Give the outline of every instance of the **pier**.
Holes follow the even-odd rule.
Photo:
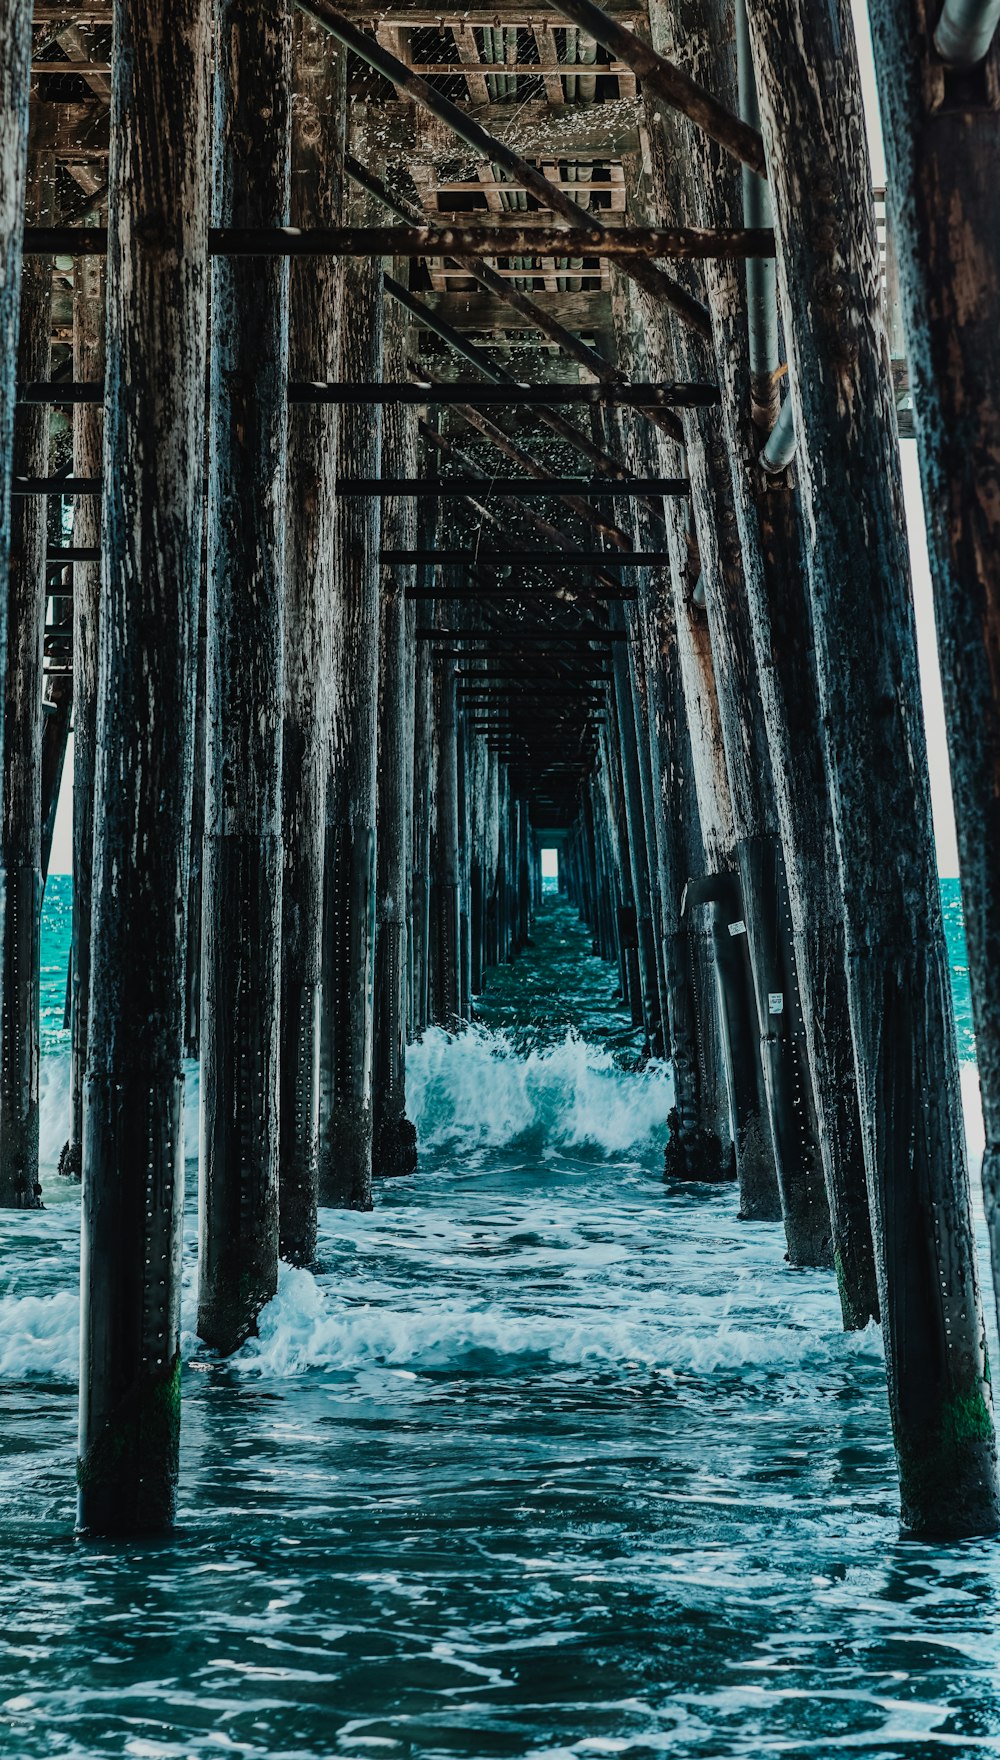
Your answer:
[[[670,1073],[661,1149],[668,1191],[736,1185],[741,1219],[771,1227],[775,1260],[829,1278],[846,1331],[881,1326],[902,1531],[916,1539],[985,1537],[1000,1530],[996,1442],[982,1303],[1000,1292],[1000,351],[996,6],[872,0],[870,16],[887,155],[886,189],[872,187],[858,46],[847,0],[549,0],[487,8],[314,0],[8,2],[0,14],[0,659],[3,670],[0,991],[0,1206],[39,1209],[39,923],[60,786],[73,791],[72,1074],[61,1170],[83,1201],[78,1531],[127,1539],[170,1530],[180,1475],[185,1071],[200,1076],[198,1336],[224,1358],[254,1340],[285,1265],[314,1266],[322,1211],[370,1213],[390,1180],[421,1178],[421,1137],[407,1100],[407,1055],[428,1032],[466,1033],[494,979],[528,949],[542,895],[541,852],[557,850],[562,894],[616,980],[643,1058]],[[992,1263],[978,1264],[931,804],[900,461],[901,440],[919,453],[954,793],[986,1152],[982,1189]]]

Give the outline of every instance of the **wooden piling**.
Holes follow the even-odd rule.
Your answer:
[[[407,570],[383,569],[380,614],[375,990],[374,994],[373,1171],[378,1176],[406,1175],[416,1167],[416,1131],[406,1114],[405,1079],[409,792],[412,782],[413,732],[408,720],[408,682],[416,658],[405,594],[416,575],[415,565]],[[388,474],[414,475],[417,468],[416,414],[401,407],[386,409],[383,442],[384,463]],[[413,546],[416,536],[416,503],[408,498],[387,501],[383,513],[383,548]],[[405,369],[402,328],[397,318],[386,343],[386,378],[400,377]]]
[[[319,1085],[323,940],[323,872],[330,745],[336,609],[333,557],[336,499],[338,411],[332,406],[300,406],[290,411],[288,439],[288,510],[285,589],[282,791],[283,854],[279,1108],[279,1245],[282,1258],[305,1264],[315,1257],[319,1168]],[[296,227],[335,223],[341,218],[346,107],[346,56],[311,18],[298,11],[293,20],[294,93],[292,111],[291,221]],[[290,275],[289,370],[294,379],[332,379],[337,371],[343,273],[338,263],[325,260],[292,263]]]
[[[153,1532],[169,1524],[173,1514],[180,1425],[180,1294],[183,1163],[182,1013],[196,632],[201,528],[207,277],[210,16],[205,0],[177,0],[166,32],[154,0],[115,0],[114,38],[120,62],[112,101],[105,414],[105,540],[96,731],[91,981],[84,1111],[79,1498],[80,1526],[98,1534]]]
[[[695,514],[719,690],[722,727],[731,786],[743,904],[755,984],[768,1118],[789,1261],[794,1265],[833,1265],[832,1231],[819,1129],[806,1046],[764,694],[764,673],[772,664],[770,650],[755,640],[747,577],[756,560],[737,514],[731,439],[718,409],[685,421]],[[705,219],[739,205],[742,181],[736,169],[704,135],[676,121],[658,144],[669,160],[669,169],[657,153],[660,185],[669,182],[671,198]],[[656,2],[651,17],[655,42],[667,30],[701,66],[713,68],[716,88],[734,107],[737,102],[736,72],[730,52],[732,10],[724,4],[696,4],[675,0],[668,10]],[[679,359],[716,369],[733,351],[733,331],[739,335],[744,408],[749,365],[745,299],[735,300],[731,325],[725,324],[718,295],[721,278],[706,264],[703,278],[713,316],[713,346],[710,351],[681,332],[676,337]]]
[[[437,670],[436,737],[437,764],[434,830],[431,855],[432,875],[432,1021],[438,1025],[453,1028],[461,1018],[459,807],[458,739],[456,701],[456,665],[451,661]]]
[[[410,887],[411,990],[410,1011],[412,1032],[419,1035],[430,1021],[429,978],[430,920],[430,860],[434,799],[433,727],[434,691],[432,659],[429,645],[417,643],[413,662],[414,690],[413,725],[414,729]],[[435,520],[434,504],[427,502],[425,519]],[[420,573],[432,573],[426,566]]]
[[[903,1524],[911,1533],[960,1535],[995,1531],[1000,1521],[992,1408],[975,1262],[949,975],[936,870],[895,422],[879,291],[878,259],[857,57],[849,8],[839,0],[776,0],[768,7],[751,6],[749,20],[779,247],[778,269],[809,543],[808,564],[821,703],[827,726],[833,814],[842,868],[851,1025],[857,1061],[891,1411],[900,1477]]]
[[[6,676],[6,593],[11,537],[11,481],[14,470],[14,421],[18,379],[18,347],[28,146],[32,8],[29,0],[11,0],[0,15],[0,582],[5,583],[0,594],[0,676]]]
[[[99,646],[100,562],[73,563],[73,887],[71,961],[71,1083],[69,1136],[60,1156],[59,1171],[64,1177],[81,1178],[84,1077],[87,1055],[93,872],[93,814],[96,768],[96,725]],[[104,265],[99,259],[80,257],[74,263],[73,327],[73,379],[83,383],[105,379],[104,314]],[[103,404],[78,404],[73,411],[73,473],[81,477],[100,473],[103,447]],[[98,496],[79,496],[74,503],[73,544],[95,550],[100,547],[101,502]]]
[[[923,491],[961,871],[963,907],[985,1136],[982,1185],[991,1243],[994,1288],[1000,1309],[1000,881],[996,853],[1000,845],[1000,674],[997,663],[1000,640],[1000,366],[997,348],[997,315],[1000,308],[1000,232],[995,219],[1000,167],[997,42],[981,66],[965,76],[945,69],[930,46],[939,11],[922,0],[875,0],[871,13],[888,170],[887,213],[896,262]]]
[[[203,909],[203,977],[201,998],[202,1138],[198,1331],[206,1342],[228,1353],[245,1339],[276,1288],[278,1252],[278,1090],[282,865],[281,803],[284,569],[285,565],[288,339],[288,265],[283,261],[217,257],[212,272],[211,420],[207,645],[207,742]],[[216,219],[223,224],[285,225],[289,215],[291,12],[283,0],[253,12],[236,0],[223,0],[216,77]]]
[[[336,611],[333,738],[328,788],[325,907],[323,1082],[320,1127],[320,1203],[360,1209],[371,1208],[372,1148],[372,1053],[376,871],[377,739],[381,507],[378,500],[338,496],[334,560]],[[383,377],[383,299],[381,262],[371,259],[352,261],[345,270],[339,376],[348,381],[377,382]],[[346,407],[341,414],[338,445],[338,478],[380,476],[383,415],[378,407]]]
[[[674,1104],[670,1115],[664,1165],[667,1176],[712,1181],[733,1177],[733,1154],[713,1081],[715,1005],[714,985],[704,983],[693,941],[696,931],[694,920],[682,924],[681,903],[687,878],[704,870],[704,852],[692,771],[691,738],[685,711],[677,650],[673,597],[666,568],[646,574],[639,610],[639,628],[646,658],[651,763],[656,789],[654,812],[659,870],[659,897],[668,1048],[674,1077]]]
[[[39,1092],[42,731],[42,688],[47,500],[43,497],[13,502],[6,594],[6,666],[4,690],[3,790],[0,868],[3,908],[0,930],[0,1204],[18,1208],[40,1208],[39,1155]],[[21,379],[48,378],[50,354],[51,261],[45,258],[28,258],[21,274],[18,374]],[[13,464],[17,475],[46,475],[48,466],[49,418],[47,409],[19,406],[14,417]],[[35,156],[29,170],[28,205],[33,215],[48,209],[55,172],[53,160]]]
[[[777,1112],[790,1142],[781,1159],[798,1158],[796,1234],[803,1259],[824,1262],[830,1236],[845,1326],[862,1327],[879,1312],[843,952],[843,898],[828,798],[823,721],[819,703],[803,527],[794,468],[776,476],[762,470],[759,460],[778,370],[776,299],[771,284],[773,355],[753,364],[743,275],[712,264],[705,271],[714,331],[714,353],[743,569],[749,639],[755,654],[785,871],[775,865],[770,839],[747,850],[775,900],[762,919],[772,938],[771,959],[776,971],[791,963],[795,986],[780,977],[774,987],[782,994],[782,1011],[768,1022],[790,1041],[772,1063],[770,1080],[786,1084],[786,1102]],[[714,170],[694,141],[691,211],[703,216],[715,211],[717,193],[706,189]],[[719,46],[726,38],[728,11],[723,0],[704,9],[720,69],[727,68]],[[797,1117],[815,1105],[818,1133],[797,1130]],[[756,116],[752,66],[743,70],[744,87],[749,84]],[[791,962],[786,956],[784,928],[791,930]],[[793,1105],[797,1086],[803,1105]]]
[[[654,941],[652,891],[648,852],[634,686],[629,654],[625,643],[617,643],[612,654],[623,794],[625,848],[631,871],[631,893],[636,917],[636,947],[639,973],[641,1022],[647,1050],[653,1051],[658,1042],[661,1029],[658,972]]]

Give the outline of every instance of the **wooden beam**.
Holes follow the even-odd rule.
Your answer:
[[[537,225],[502,227],[489,226],[273,228],[217,227],[210,232],[210,252],[215,257],[339,256],[344,257],[470,257],[532,255],[539,257],[585,256],[620,260],[627,268],[632,261],[671,257],[682,260],[733,259],[774,256],[774,236],[770,228],[608,228],[601,224],[586,225],[587,215],[573,203],[581,225],[566,228]],[[83,227],[25,227],[24,255],[104,255],[107,243],[107,228]]]
[[[463,113],[502,137],[504,141],[528,159],[592,161],[605,166],[611,160],[636,157],[640,152],[639,103],[621,98],[612,104],[552,107],[540,100],[463,107]],[[353,115],[350,134],[351,151],[375,170],[391,162],[410,166],[414,162],[474,165],[485,155],[461,149],[447,126],[412,103],[392,100]]]
[[[95,61],[75,62],[69,59],[60,61],[33,60],[31,66],[31,77],[37,76],[74,74],[84,76],[110,75],[112,71],[111,63],[107,61]]]
[[[435,479],[423,478],[396,479],[370,478],[340,479],[337,493],[343,497],[369,497],[383,499],[390,496],[451,497],[478,493],[493,497],[521,499],[541,495],[561,496],[585,494],[607,497],[612,491],[615,497],[686,497],[689,492],[688,478],[667,477],[618,481],[611,485],[606,480],[568,477],[537,479],[454,476]]]
[[[455,71],[465,71],[469,99],[475,104],[485,105],[489,103],[489,94],[476,43],[472,25],[464,21],[460,23],[453,23],[451,27],[457,50],[461,58],[460,67]],[[421,68],[422,73],[430,71],[426,68]]]
[[[676,64],[656,52],[650,45],[591,0],[551,0],[553,9],[598,40],[606,49],[626,63],[641,80],[647,93],[681,113],[742,164],[757,173],[765,174],[764,146],[759,131],[749,126]]]
[[[476,26],[493,27],[497,21],[497,7],[467,6],[460,0],[438,0],[434,6],[368,5],[365,0],[345,0],[342,12],[362,24],[382,23],[403,28],[436,27],[453,20]],[[83,23],[109,26],[112,22],[112,7],[103,0],[83,0],[78,6],[63,0],[37,0],[32,15],[34,25],[64,26],[70,23]],[[539,23],[542,13],[540,4],[523,4],[502,6],[502,21],[509,26],[530,27]],[[607,0],[604,12],[622,21],[635,22],[644,18],[644,9],[627,0]]]
[[[95,99],[64,104],[36,104],[32,106],[29,133],[29,149],[36,152],[53,152],[57,158],[69,158],[84,160],[107,160],[110,141],[110,114],[106,103]]]
[[[529,62],[482,62],[477,59],[475,66],[483,75],[492,74],[514,75],[522,79],[532,77],[549,79],[551,73],[545,65]],[[603,75],[616,76],[627,70],[623,62],[595,63],[571,62],[567,63],[552,63],[565,75]],[[462,60],[458,62],[408,62],[414,71],[424,77],[470,75],[471,64]],[[59,72],[73,71],[65,64],[57,64]],[[487,103],[489,98],[478,98],[474,102]]]
[[[0,11],[0,111],[5,121],[0,133],[0,580],[7,582],[11,534],[11,481],[15,470],[14,435],[22,256],[21,245],[25,205],[29,111],[29,66],[31,50],[31,0],[15,0]],[[5,591],[0,606],[0,678],[5,674],[7,613]],[[0,770],[3,762],[2,719],[0,715]],[[0,1193],[0,1201],[8,1202],[8,1195]]]
[[[581,209],[560,185],[552,184],[509,144],[489,131],[354,26],[329,0],[300,0],[344,44],[385,77],[398,86],[446,126],[478,155],[522,180],[540,204],[575,226]],[[652,295],[659,298],[688,325],[705,336],[711,331],[707,309],[684,288],[645,261],[626,260],[626,272]],[[597,234],[603,230],[596,216],[591,216],[591,226]],[[482,255],[490,253],[473,249],[465,254]]]
[[[514,308],[498,297],[477,292],[436,293],[432,291],[421,295],[422,304],[456,331],[475,331],[493,339],[505,331],[538,331],[537,320],[525,309]],[[606,331],[610,327],[611,310],[609,294],[603,291],[558,293],[536,290],[531,295],[531,305],[579,335],[595,335]]]
[[[663,567],[666,561],[664,554],[657,551],[626,551],[611,553],[602,550],[561,552],[549,552],[514,549],[501,551],[487,549],[463,550],[383,549],[380,560],[385,564],[400,567],[416,564],[466,565],[472,567],[514,567],[539,565],[546,568],[570,568],[575,570],[584,567],[616,568],[637,567]]]
[[[688,408],[715,405],[719,400],[718,388],[706,382],[605,385],[601,383],[488,384],[455,382],[386,382],[375,385],[348,385],[333,381],[313,382],[301,380],[288,382],[288,400],[291,405],[312,406],[357,404],[390,406],[461,405],[504,408],[525,407],[623,405],[641,409]],[[78,406],[103,403],[104,381],[41,381],[17,387],[18,405]]]

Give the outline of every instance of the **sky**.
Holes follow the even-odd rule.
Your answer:
[[[936,642],[924,519],[915,441],[905,439],[900,442],[911,561],[939,872],[947,876],[957,876],[958,864]],[[874,186],[885,186],[885,165],[866,5],[866,0],[852,0],[860,57]],[[57,874],[72,871],[72,809],[71,805],[72,739],[67,754],[64,782],[54,834],[50,871]]]

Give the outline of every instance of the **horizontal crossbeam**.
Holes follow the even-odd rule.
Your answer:
[[[666,566],[668,559],[664,553],[649,551],[627,551],[613,552],[573,550],[549,552],[534,552],[517,549],[502,551],[488,549],[476,550],[386,549],[381,552],[381,562],[392,566],[427,565],[499,567],[526,565],[539,565],[548,568],[610,567],[614,568]],[[619,485],[609,483],[603,492],[617,494]]]
[[[390,226],[386,227],[276,228],[212,228],[209,233],[209,255],[219,256],[301,257],[497,257],[533,255],[538,258],[595,257],[618,260],[670,258],[684,260],[771,258],[776,254],[773,228],[607,228],[575,224],[571,226],[527,225],[516,229],[487,226],[443,227]],[[86,226],[64,227],[25,227],[23,248],[26,255],[104,256],[107,250],[107,228]],[[150,246],[161,241],[150,235]]]
[[[455,644],[525,642],[535,643],[550,642],[575,645],[597,643],[601,644],[628,640],[627,631],[593,626],[586,629],[562,629],[550,626],[531,626],[469,631],[421,626],[415,630],[417,640]]]
[[[623,405],[639,408],[695,408],[716,406],[721,398],[717,387],[707,382],[669,382],[617,385],[565,383],[521,384],[462,382],[354,384],[335,382],[290,381],[288,387],[288,403],[299,405],[463,405],[485,407],[545,407],[551,405]],[[103,402],[104,388],[102,381],[35,381],[18,387],[17,402],[23,405],[95,405]]]
[[[345,479],[338,482],[338,493],[345,496],[368,495],[379,498],[416,496],[420,497],[485,496],[489,498],[522,498],[540,495],[593,495],[620,498],[639,498],[647,496],[686,497],[690,491],[687,478],[626,479],[619,481],[570,477],[526,479],[454,476],[434,479],[415,478],[395,479]]]

